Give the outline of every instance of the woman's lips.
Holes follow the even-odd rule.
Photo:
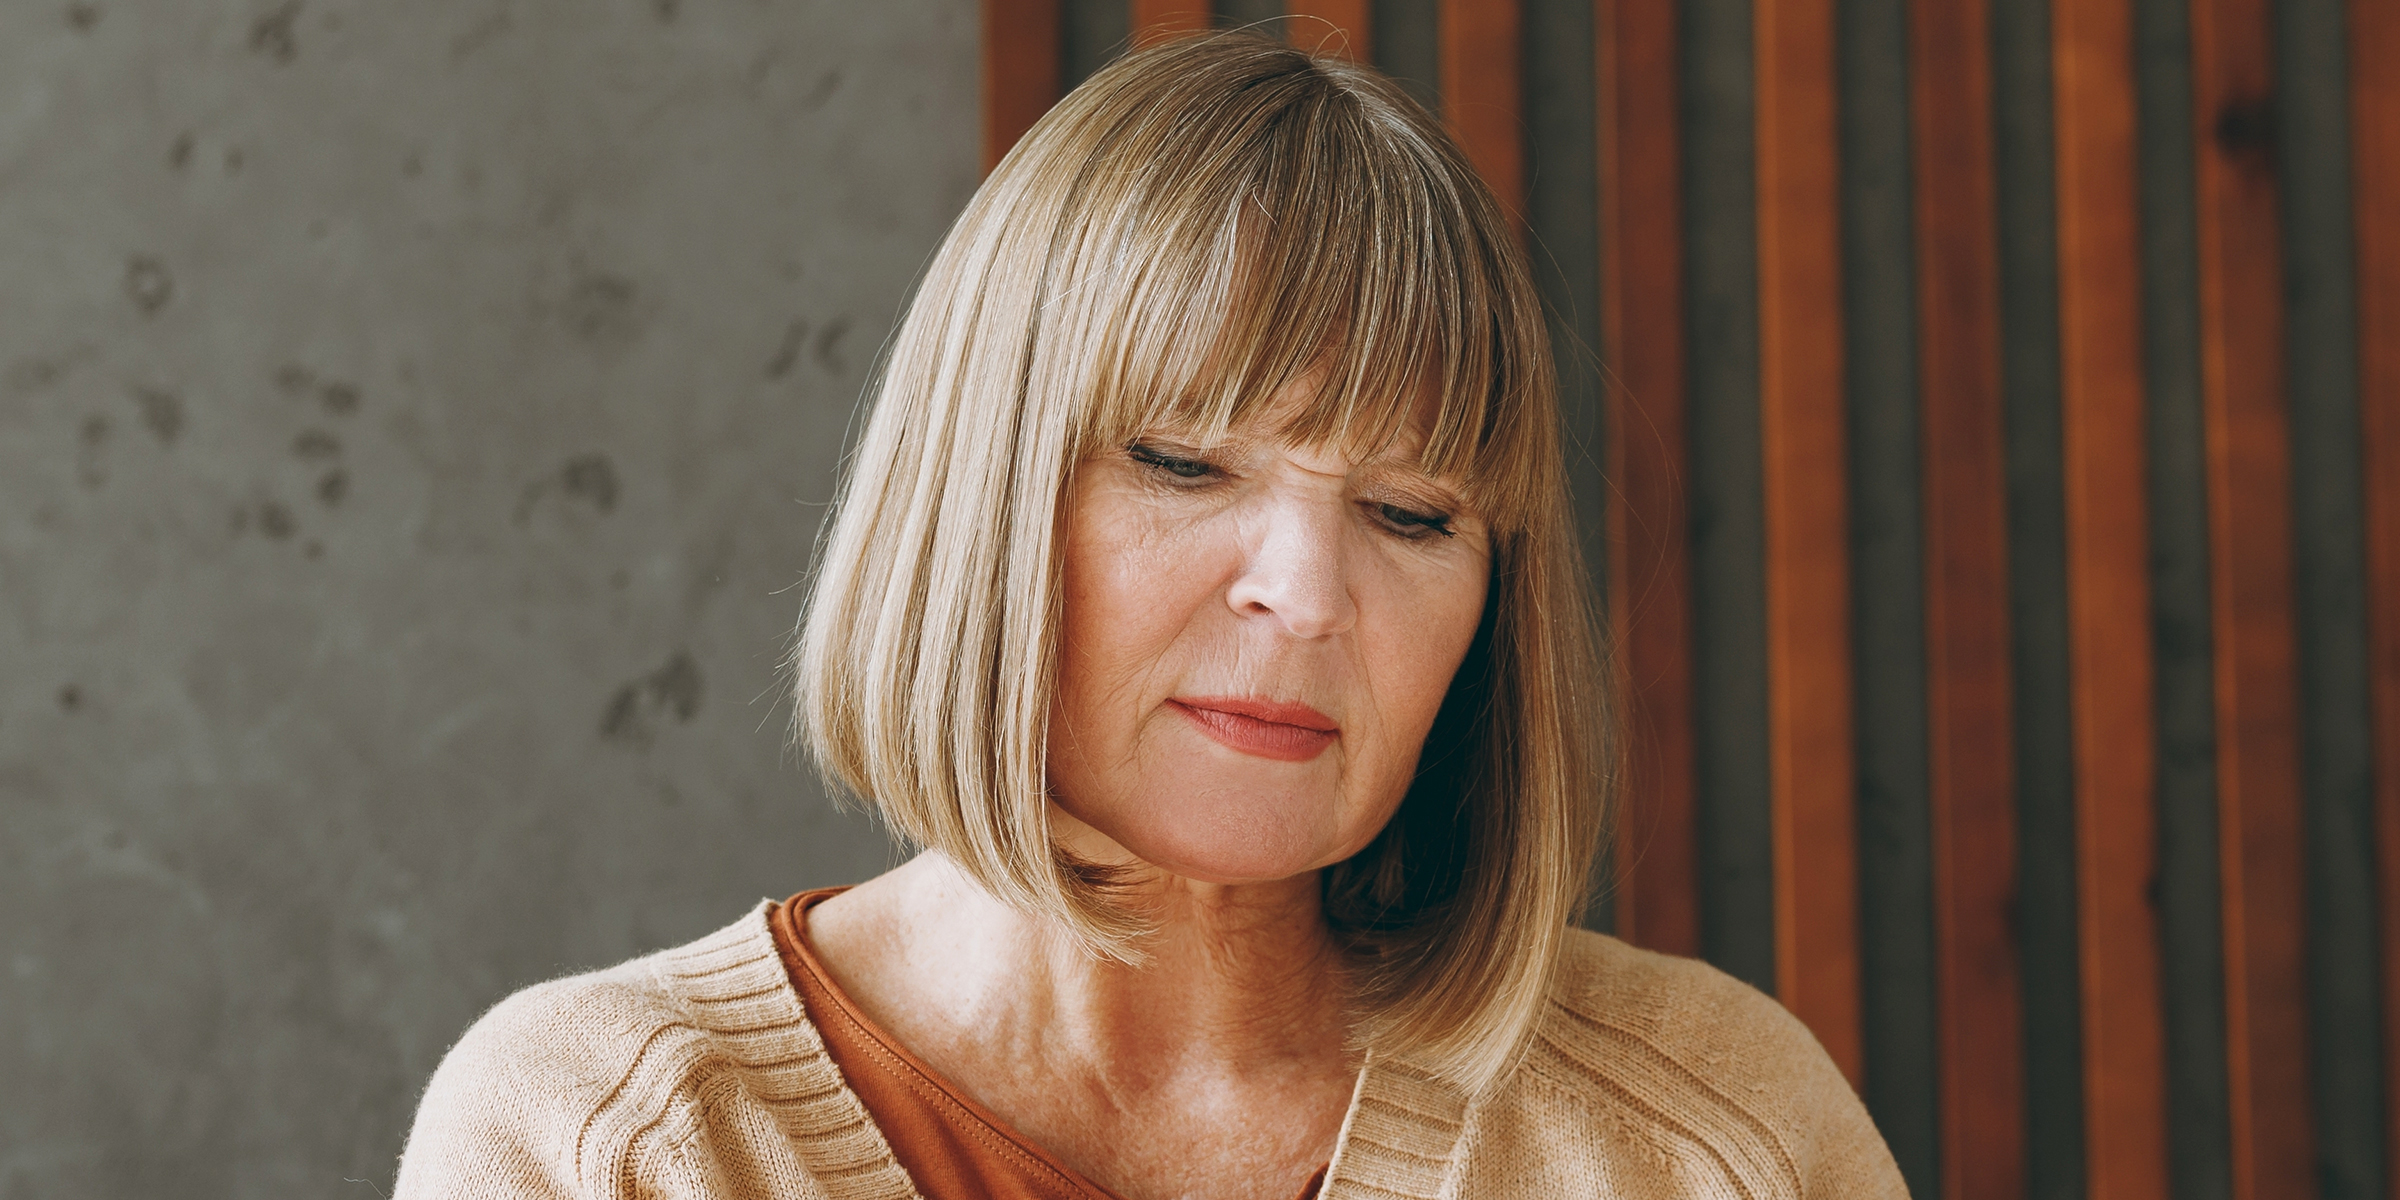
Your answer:
[[[1213,740],[1234,750],[1259,757],[1292,762],[1308,761],[1319,755],[1339,737],[1339,727],[1331,719],[1307,705],[1237,697],[1172,698],[1166,702]]]

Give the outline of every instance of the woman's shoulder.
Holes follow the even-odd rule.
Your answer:
[[[1513,1094],[1524,1130],[1573,1128],[1587,1144],[1587,1161],[1652,1177],[1663,1168],[1702,1192],[1729,1184],[1741,1194],[1790,1197],[1907,1195],[1887,1150],[1851,1086],[1808,1029],[1770,996],[1704,962],[1641,949],[1604,935],[1577,930],[1571,935],[1544,1013],[1538,1022]]]
[[[745,1093],[771,1077],[830,1065],[783,968],[761,906],[730,926],[695,942],[600,970],[534,985],[509,996],[478,1019],[446,1054],[424,1093],[403,1157],[394,1197],[475,1194],[555,1196],[612,1195],[618,1183],[651,1173],[656,1150],[670,1148],[709,1117],[693,1108],[714,1076],[736,1075]],[[467,1186],[470,1181],[510,1180],[508,1187]]]
[[[1780,1004],[1756,988],[1703,961],[1639,948],[1602,933],[1572,930],[1552,988],[1544,1033],[1576,1045],[1594,1040],[1640,1046],[1681,1059],[1697,1053],[1710,1057],[1730,1049],[1740,1052],[1750,1067],[1814,1074],[1835,1069],[1812,1034]]]

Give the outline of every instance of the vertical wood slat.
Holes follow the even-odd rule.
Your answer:
[[[1441,93],[1444,113],[1461,147],[1508,213],[1521,220],[1525,202],[1521,77],[1521,15],[1518,0],[1441,0],[1439,12]]]
[[[2070,685],[2072,710],[2087,1192],[2097,1200],[2164,1200],[2170,1194],[2160,920],[2150,897],[2158,879],[2157,758],[2151,600],[2133,0],[2052,0],[2062,447],[2066,494]]]
[[[1757,0],[1754,7],[1758,290],[1771,794],[1776,902],[1776,969],[1779,998],[1810,1027],[1855,1087],[1863,1076],[1857,901],[1853,687],[1850,657],[1847,482],[1834,4],[1831,0]]]
[[[2386,0],[2352,0],[2348,7],[2349,68],[2351,88],[2360,410],[2368,603],[2369,680],[2373,736],[2379,913],[2377,923],[2381,940],[2385,1111],[2388,1124],[2386,1178],[2390,1197],[2400,1200],[2400,234],[2390,215],[2400,211],[2400,8]]]
[[[1372,62],[1371,6],[1368,0],[1286,0],[1285,34],[1295,45],[1312,51],[1334,53],[1357,62]]]
[[[1687,457],[1682,198],[1676,0],[1599,0],[1596,55],[1601,167],[1602,341],[1609,372],[1606,440],[1616,502],[1609,507],[1609,610],[1626,707],[1625,803],[1617,836],[1616,934],[1646,948],[1690,956],[1701,954],[1692,593],[1685,483]]]
[[[1950,1200],[2021,1197],[2024,1190],[2022,992],[2011,912],[2016,896],[2016,822],[1998,252],[1989,21],[1984,0],[1912,0],[1909,10],[1919,329],[1918,340],[1926,557],[1925,625],[1943,1192]]]
[[[2191,11],[2204,404],[2208,467],[2229,1098],[2234,1196],[2241,1200],[2307,1195],[2316,1186],[2307,1041],[2305,836],[2300,779],[2299,699],[2288,403],[2285,393],[2280,212],[2273,133],[2273,24],[2270,0],[2193,0]]]
[[[1137,47],[1167,38],[1206,30],[1212,25],[1213,7],[1207,0],[1129,0],[1133,42]]]
[[[983,0],[980,13],[983,24],[981,78],[983,170],[988,173],[1033,123],[1061,97],[1061,0]]]

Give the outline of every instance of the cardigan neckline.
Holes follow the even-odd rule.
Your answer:
[[[710,936],[656,957],[653,977],[687,1019],[743,1068],[753,1093],[773,1110],[806,1168],[833,1200],[923,1200],[859,1099],[840,1074],[786,972],[767,920],[773,901],[762,901],[740,920]],[[1321,1200],[1365,1200],[1389,1196],[1436,1200],[1455,1173],[1468,1105],[1458,1089],[1400,1060],[1370,1054],[1359,1075],[1321,1191]]]

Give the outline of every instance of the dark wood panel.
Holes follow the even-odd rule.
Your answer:
[[[2073,716],[2087,1195],[2108,1200],[2163,1200],[2169,1193],[2165,1050],[2159,920],[2151,896],[2158,877],[2157,762],[2151,605],[2137,119],[2132,0],[2055,0],[2052,6],[2063,472],[2066,484],[2070,674]]]
[[[983,0],[981,13],[984,31],[982,47],[983,166],[987,173],[1061,94],[1061,49],[1060,0]]]
[[[1131,43],[1130,10],[1125,0],[1061,0],[1061,91],[1071,91],[1124,53]]]
[[[2024,1185],[2027,1197],[2059,1198],[2085,1195],[2083,1071],[2076,893],[2074,744],[2069,666],[2065,484],[2060,448],[2057,197],[2051,22],[2047,4],[2008,3],[1991,9],[1996,193],[1999,226],[2003,388],[2010,498],[2008,519],[2018,864],[2015,928],[2022,992]]]
[[[1687,502],[1686,355],[1677,21],[1675,0],[1599,0],[1597,25],[1598,123],[1601,152],[1602,340],[1608,379],[1606,443],[1615,502],[1609,507],[1610,613],[1625,699],[1625,789],[1617,842],[1616,933],[1640,946],[1695,957],[1701,952],[1691,573]]]
[[[1174,36],[1210,29],[1214,10],[1208,0],[1129,0],[1134,41],[1137,46]]]
[[[2307,859],[2309,1039],[2318,1196],[2380,1200],[2385,1194],[2386,1126],[2383,1119],[2373,792],[2374,777],[2357,372],[2350,122],[2344,0],[2276,0],[2276,141],[2283,229],[2285,359],[2292,466],[2294,584]]]
[[[1469,159],[1509,213],[1521,216],[1524,206],[1524,153],[1521,112],[1520,14],[1518,0],[1442,0],[1440,11],[1440,87],[1444,114]]]
[[[1754,0],[1682,0],[1677,4],[1684,201],[1684,311],[1690,349],[1686,356],[1687,496],[1692,587],[1695,736],[1703,949],[1709,962],[1770,993],[1776,987],[1775,848],[1767,686],[1765,545],[1759,381]]]
[[[1766,628],[1779,998],[1812,1029],[1855,1086],[1862,1077],[1849,596],[1839,175],[1834,42],[1836,21],[1832,0],[1758,0],[1754,7],[1756,178],[1762,477],[1765,507]]]
[[[1370,0],[1370,34],[1373,64],[1400,83],[1416,100],[1430,111],[1439,111],[1439,52],[1440,0]]]
[[[2294,617],[2290,455],[2283,334],[2281,230],[2273,126],[2273,27],[2270,0],[2194,0],[2191,11],[2204,405],[2208,459],[2228,1060],[2233,1192],[2237,1200],[2307,1195],[2316,1185],[2307,1044],[2305,830],[2300,777],[2298,661]]]
[[[1910,25],[1925,561],[1925,624],[1943,1195],[1953,1198],[2019,1198],[2024,1191],[2022,993],[2011,913],[2017,879],[2007,531],[1988,10],[1982,0],[1911,0]]]
[[[1918,328],[1920,324],[1911,88],[1910,0],[1837,0],[1842,281],[1851,647],[1863,1071],[1861,1095],[1912,1196],[1942,1196],[1943,1131],[1927,627],[1928,538]]]
[[[1372,25],[1370,0],[1287,0],[1284,7],[1288,19],[1285,25],[1286,35],[1296,45],[1315,51],[1334,53],[1354,61],[1372,62]]]
[[[2400,8],[2386,0],[2352,0],[2348,7],[2352,122],[2359,376],[2373,735],[2385,1068],[2384,1109],[2388,1125],[2385,1172],[2389,1195],[2400,1200],[2400,233],[2390,216],[2400,210]]]

